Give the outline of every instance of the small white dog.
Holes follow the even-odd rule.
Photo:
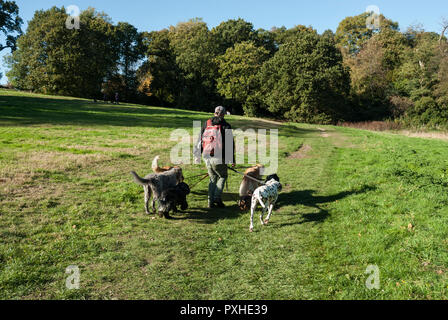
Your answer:
[[[278,195],[282,188],[279,178],[276,174],[267,177],[265,185],[258,188],[254,191],[251,204],[250,232],[253,232],[254,227],[253,223],[253,219],[255,211],[259,202],[262,207],[262,211],[260,219],[262,225],[268,224],[273,211],[274,206],[278,199]],[[268,209],[268,215],[265,221],[263,217]]]

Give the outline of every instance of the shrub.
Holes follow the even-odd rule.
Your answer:
[[[404,118],[404,122],[410,125],[415,127],[419,127],[424,126],[428,128],[437,128],[444,127],[448,126],[448,110],[447,106],[439,104],[437,102],[434,98],[426,96],[420,99],[415,103],[414,107],[409,109]]]
[[[414,106],[414,102],[410,99],[406,97],[395,95],[396,96],[392,96],[389,98],[390,106],[391,110],[390,111],[394,118],[398,118],[406,114],[408,110],[412,109]]]

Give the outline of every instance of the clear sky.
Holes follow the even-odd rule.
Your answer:
[[[188,0],[129,0],[125,1],[107,0],[15,0],[20,9],[20,16],[25,20],[24,30],[26,30],[27,22],[32,18],[35,10],[47,9],[53,6],[63,6],[76,5],[82,10],[93,7],[108,14],[114,22],[125,21],[131,23],[141,31],[159,30],[192,18],[201,17],[211,28],[226,20],[240,17],[254,24],[255,29],[261,28],[268,29],[274,26],[279,27],[284,26],[289,28],[299,24],[315,27],[320,33],[328,29],[335,31],[340,21],[346,17],[363,13],[369,5],[376,5],[385,16],[399,23],[401,30],[406,30],[408,26],[419,23],[428,31],[440,32],[442,17],[448,18],[448,0],[357,0]],[[8,50],[4,50],[0,54],[0,62],[4,61],[2,57]],[[0,82],[5,83],[7,78],[3,78]],[[0,72],[5,73],[3,65]]]

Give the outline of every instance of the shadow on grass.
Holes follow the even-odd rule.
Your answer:
[[[277,225],[281,227],[292,225],[308,223],[312,222],[317,223],[321,223],[331,216],[328,210],[322,208],[320,205],[334,202],[345,198],[354,195],[366,193],[377,189],[375,186],[365,185],[357,190],[343,191],[333,195],[325,196],[313,196],[317,192],[313,190],[294,191],[289,193],[283,193],[279,195],[279,199],[277,203],[278,207],[290,205],[298,205],[298,204],[313,208],[319,211],[316,213],[304,214],[300,215],[303,219],[299,221]],[[294,214],[295,217],[298,214]]]
[[[195,111],[153,108],[127,104],[119,105],[96,103],[84,100],[77,100],[35,97],[9,96],[1,97],[3,103],[2,110],[1,119],[9,124],[16,125],[48,124],[63,125],[105,125],[135,127],[162,127],[177,128],[187,125],[192,126],[190,117],[198,117]]]
[[[197,120],[204,121],[213,115],[189,110],[158,108],[128,104],[116,105],[92,102],[87,100],[73,99],[67,99],[21,96],[1,96],[1,106],[0,125],[16,126],[31,125],[41,125],[46,124],[57,125],[104,126],[143,127],[186,128],[193,128],[193,121]],[[317,130],[299,128],[287,124],[283,125],[269,122],[263,122],[249,119],[245,120],[231,118],[229,121],[234,129],[240,128],[245,129],[251,128],[256,129],[279,129],[279,136],[294,136],[317,132]]]
[[[237,204],[238,194],[236,193],[223,193],[223,201],[228,204],[233,202],[233,205],[229,205],[225,208],[219,208],[209,209],[207,208],[208,202],[208,191],[192,191],[192,193],[199,202],[204,204],[204,207],[190,207],[185,213],[184,217],[174,217],[174,219],[179,220],[191,220],[195,221],[199,223],[212,224],[220,220],[229,219],[236,219],[241,215],[246,213],[240,210]]]
[[[312,222],[317,223],[323,223],[330,215],[329,211],[322,208],[320,205],[334,202],[353,195],[365,193],[376,190],[375,186],[366,185],[356,190],[344,191],[333,195],[325,196],[314,196],[315,190],[294,191],[289,193],[284,193],[280,194],[276,207],[292,205],[302,205],[319,210],[317,213],[301,214],[302,220],[288,223],[276,224],[280,227],[308,223]],[[210,209],[206,208],[208,195],[207,191],[192,191],[192,195],[194,195],[199,202],[204,203],[204,207],[192,207],[188,209],[182,217],[172,217],[176,220],[195,220],[200,223],[211,224],[224,219],[235,219],[248,213],[240,210],[237,204],[238,193],[227,193],[223,194],[223,199],[225,203],[234,202],[235,204],[222,209],[218,208]],[[292,215],[297,216],[297,214]]]
[[[236,204],[222,209],[220,208],[209,209],[207,208],[193,208],[189,209],[186,216],[180,219],[194,221],[198,223],[208,224],[212,224],[217,222],[220,220],[236,219],[246,212],[242,212]]]

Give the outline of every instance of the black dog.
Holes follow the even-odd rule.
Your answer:
[[[188,185],[182,182],[175,187],[167,190],[163,191],[159,200],[159,215],[160,217],[164,216],[165,218],[170,219],[171,218],[169,214],[172,210],[176,214],[178,211],[177,207],[181,205],[181,210],[184,211],[188,209],[187,197],[190,193],[190,189]]]
[[[266,183],[270,181],[270,180],[274,180],[278,182],[280,182],[280,179],[277,174],[271,174],[273,175],[269,175],[266,179],[265,181]]]

